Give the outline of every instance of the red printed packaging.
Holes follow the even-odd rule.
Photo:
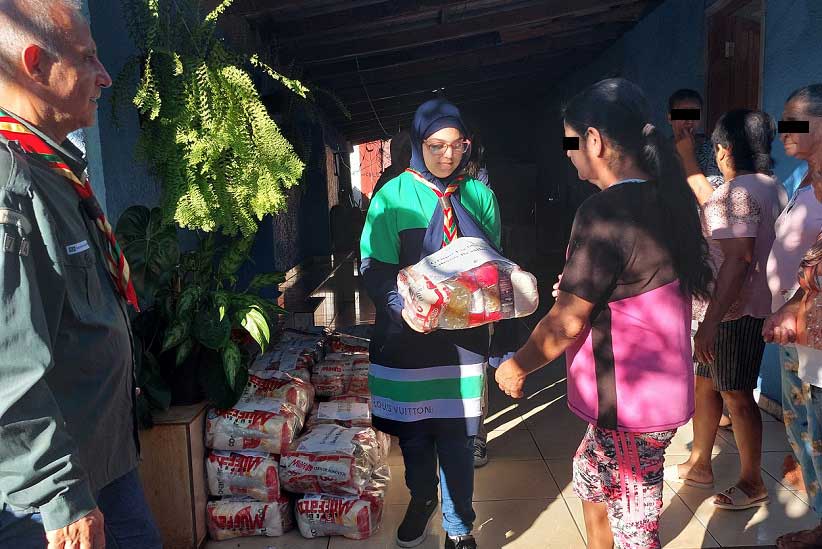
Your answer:
[[[294,525],[290,502],[285,496],[273,502],[260,502],[249,499],[224,499],[209,502],[207,506],[207,526],[211,538],[218,541],[240,537],[255,536],[277,537],[292,529]]]
[[[280,495],[278,472],[278,461],[270,454],[254,452],[235,452],[211,451],[207,457],[206,466],[209,490],[210,494],[216,496],[247,496],[259,501],[268,502],[277,500]]]

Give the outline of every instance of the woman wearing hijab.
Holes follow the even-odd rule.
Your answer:
[[[567,152],[580,177],[602,189],[578,207],[555,304],[537,326],[527,343],[497,370],[496,379],[503,392],[520,399],[526,376],[568,351],[566,358],[569,409],[590,424],[573,461],[573,490],[582,499],[589,547],[659,549],[659,519],[662,503],[664,453],[679,426],[686,424],[694,413],[694,379],[690,344],[691,297],[706,296],[711,277],[707,245],[701,234],[696,200],[669,143],[650,122],[648,101],[638,86],[624,79],[610,79],[596,83],[573,98],[564,111],[565,137],[578,141],[578,148]]]
[[[423,103],[415,114],[412,132],[412,156],[410,168],[389,182],[373,196],[361,240],[363,284],[378,309],[370,350],[372,366],[369,374],[374,427],[398,437],[406,469],[405,479],[412,498],[395,540],[400,547],[415,547],[424,541],[438,502],[437,493],[438,475],[442,496],[443,527],[447,534],[446,549],[475,549],[476,543],[471,533],[475,516],[472,506],[474,437],[480,424],[484,365],[488,360],[489,336],[488,326],[455,331],[442,330],[423,335],[409,328],[401,317],[403,302],[396,288],[399,269],[415,264],[460,236],[483,238],[499,249],[500,221],[495,195],[488,187],[464,174],[471,146],[467,130],[457,107],[440,98]]]

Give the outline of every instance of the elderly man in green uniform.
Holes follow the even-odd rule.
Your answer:
[[[0,547],[49,549],[68,548],[97,549],[106,547],[152,549],[162,547],[158,532],[145,502],[137,473],[138,443],[134,410],[136,391],[128,307],[138,307],[127,264],[89,184],[82,154],[66,139],[69,132],[94,124],[101,89],[111,85],[111,78],[100,62],[79,0],[0,0],[0,506]]]

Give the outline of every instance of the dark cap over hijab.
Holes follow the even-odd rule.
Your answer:
[[[439,98],[430,100],[422,104],[417,110],[414,117],[411,140],[412,144],[412,151],[411,168],[421,174],[428,180],[441,186],[445,186],[461,173],[468,163],[470,156],[470,149],[463,155],[460,163],[450,176],[442,179],[435,176],[429,171],[425,164],[422,151],[423,141],[441,129],[451,127],[456,128],[464,138],[468,138],[468,132],[462,118],[459,110],[455,105],[444,99]]]

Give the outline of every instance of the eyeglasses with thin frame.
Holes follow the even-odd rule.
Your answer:
[[[440,141],[434,141],[430,142],[426,140],[424,143],[432,155],[439,156],[444,154],[449,147],[455,153],[465,154],[470,146],[471,142],[469,139],[463,139],[451,143],[447,143]]]

